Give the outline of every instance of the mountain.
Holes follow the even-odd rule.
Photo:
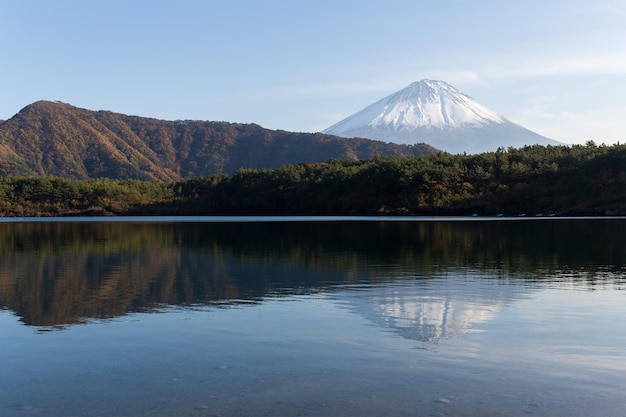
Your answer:
[[[409,145],[389,144],[368,139],[348,139],[322,133],[300,133],[265,129],[258,125],[203,121],[168,121],[127,115],[105,111],[93,111],[58,102],[40,101],[27,106],[14,116],[0,124],[0,175],[29,176],[48,175],[80,179],[102,177],[125,179],[168,180],[234,172],[240,168],[272,168],[289,164],[324,161],[330,159],[363,159],[378,155],[414,156],[435,153],[439,151],[425,144]]]
[[[378,101],[351,116],[324,130],[323,133],[346,137],[361,137],[401,144],[427,143],[434,147],[450,153],[478,153],[494,151],[501,147],[505,148],[536,144],[545,145],[564,145],[561,143],[544,137],[510,121],[442,81],[423,80],[411,84],[405,88]]]

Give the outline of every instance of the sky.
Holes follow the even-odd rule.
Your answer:
[[[203,120],[256,123],[267,128],[303,132],[318,132],[376,101],[416,81],[428,79],[445,81],[508,119],[549,138],[570,144],[589,141],[610,144],[626,141],[626,1],[620,0],[528,0],[524,1],[408,0],[223,1],[211,0],[0,0],[0,119],[9,119],[25,106],[39,100],[57,100],[79,107],[170,120]]]

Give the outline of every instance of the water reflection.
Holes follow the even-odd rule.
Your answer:
[[[57,222],[35,223],[0,223],[0,307],[13,310],[24,324],[36,326],[60,326],[160,308],[165,305],[224,304],[261,301],[266,297],[338,290],[346,285],[363,284],[372,285],[366,314],[416,340],[433,341],[471,328],[472,324],[488,320],[521,284],[550,284],[555,278],[586,289],[609,284],[623,289],[623,274],[626,263],[626,222],[618,220],[598,220],[576,221],[556,220],[551,221],[495,222],[367,222],[187,223],[73,223]],[[441,278],[468,267],[475,271],[489,272],[492,282],[485,278],[461,281]],[[419,281],[411,290],[394,291],[394,286],[375,287],[376,283],[410,282]],[[442,282],[448,285],[463,285],[465,289],[455,289],[440,287]]]
[[[466,277],[457,276],[431,281],[427,286],[414,282],[408,282],[398,285],[374,286],[365,290],[340,295],[342,300],[348,308],[380,326],[388,328],[406,338],[426,343],[438,343],[446,339],[451,339],[475,329],[475,325],[486,322],[494,318],[503,305],[525,295],[523,287],[494,285],[488,281],[479,281]]]

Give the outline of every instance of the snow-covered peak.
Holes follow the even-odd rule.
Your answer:
[[[346,137],[360,137],[402,144],[428,143],[438,149],[452,153],[473,153],[493,151],[499,148],[517,147],[534,144],[550,145],[560,145],[560,143],[544,137],[506,119],[443,81],[423,80],[411,84],[405,88],[378,101],[349,117],[324,130],[323,133]]]
[[[324,133],[336,134],[344,131],[367,126],[374,128],[384,128],[395,131],[403,131],[421,127],[443,129],[469,127],[476,127],[491,123],[502,123],[506,121],[504,118],[443,81],[424,80],[410,84],[405,88],[378,101],[352,116],[326,129]]]
[[[493,111],[482,105],[453,87],[442,81],[423,80],[413,83],[404,89],[387,97],[384,103],[384,111],[370,124],[374,125],[379,124],[392,125],[396,127],[403,125],[408,127],[427,126],[440,128],[453,127],[460,127],[467,124],[474,125],[481,125],[487,122],[501,123],[505,120]]]

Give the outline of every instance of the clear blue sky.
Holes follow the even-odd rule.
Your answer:
[[[400,0],[372,1],[322,0],[310,1],[115,0],[0,0],[0,119],[8,119],[26,105],[38,100],[59,100],[80,107],[172,120],[179,119],[219,120],[259,124],[267,128],[317,132],[414,81],[426,78],[443,80],[511,120],[548,137],[568,143],[626,141],[626,2],[615,0],[436,1]]]

